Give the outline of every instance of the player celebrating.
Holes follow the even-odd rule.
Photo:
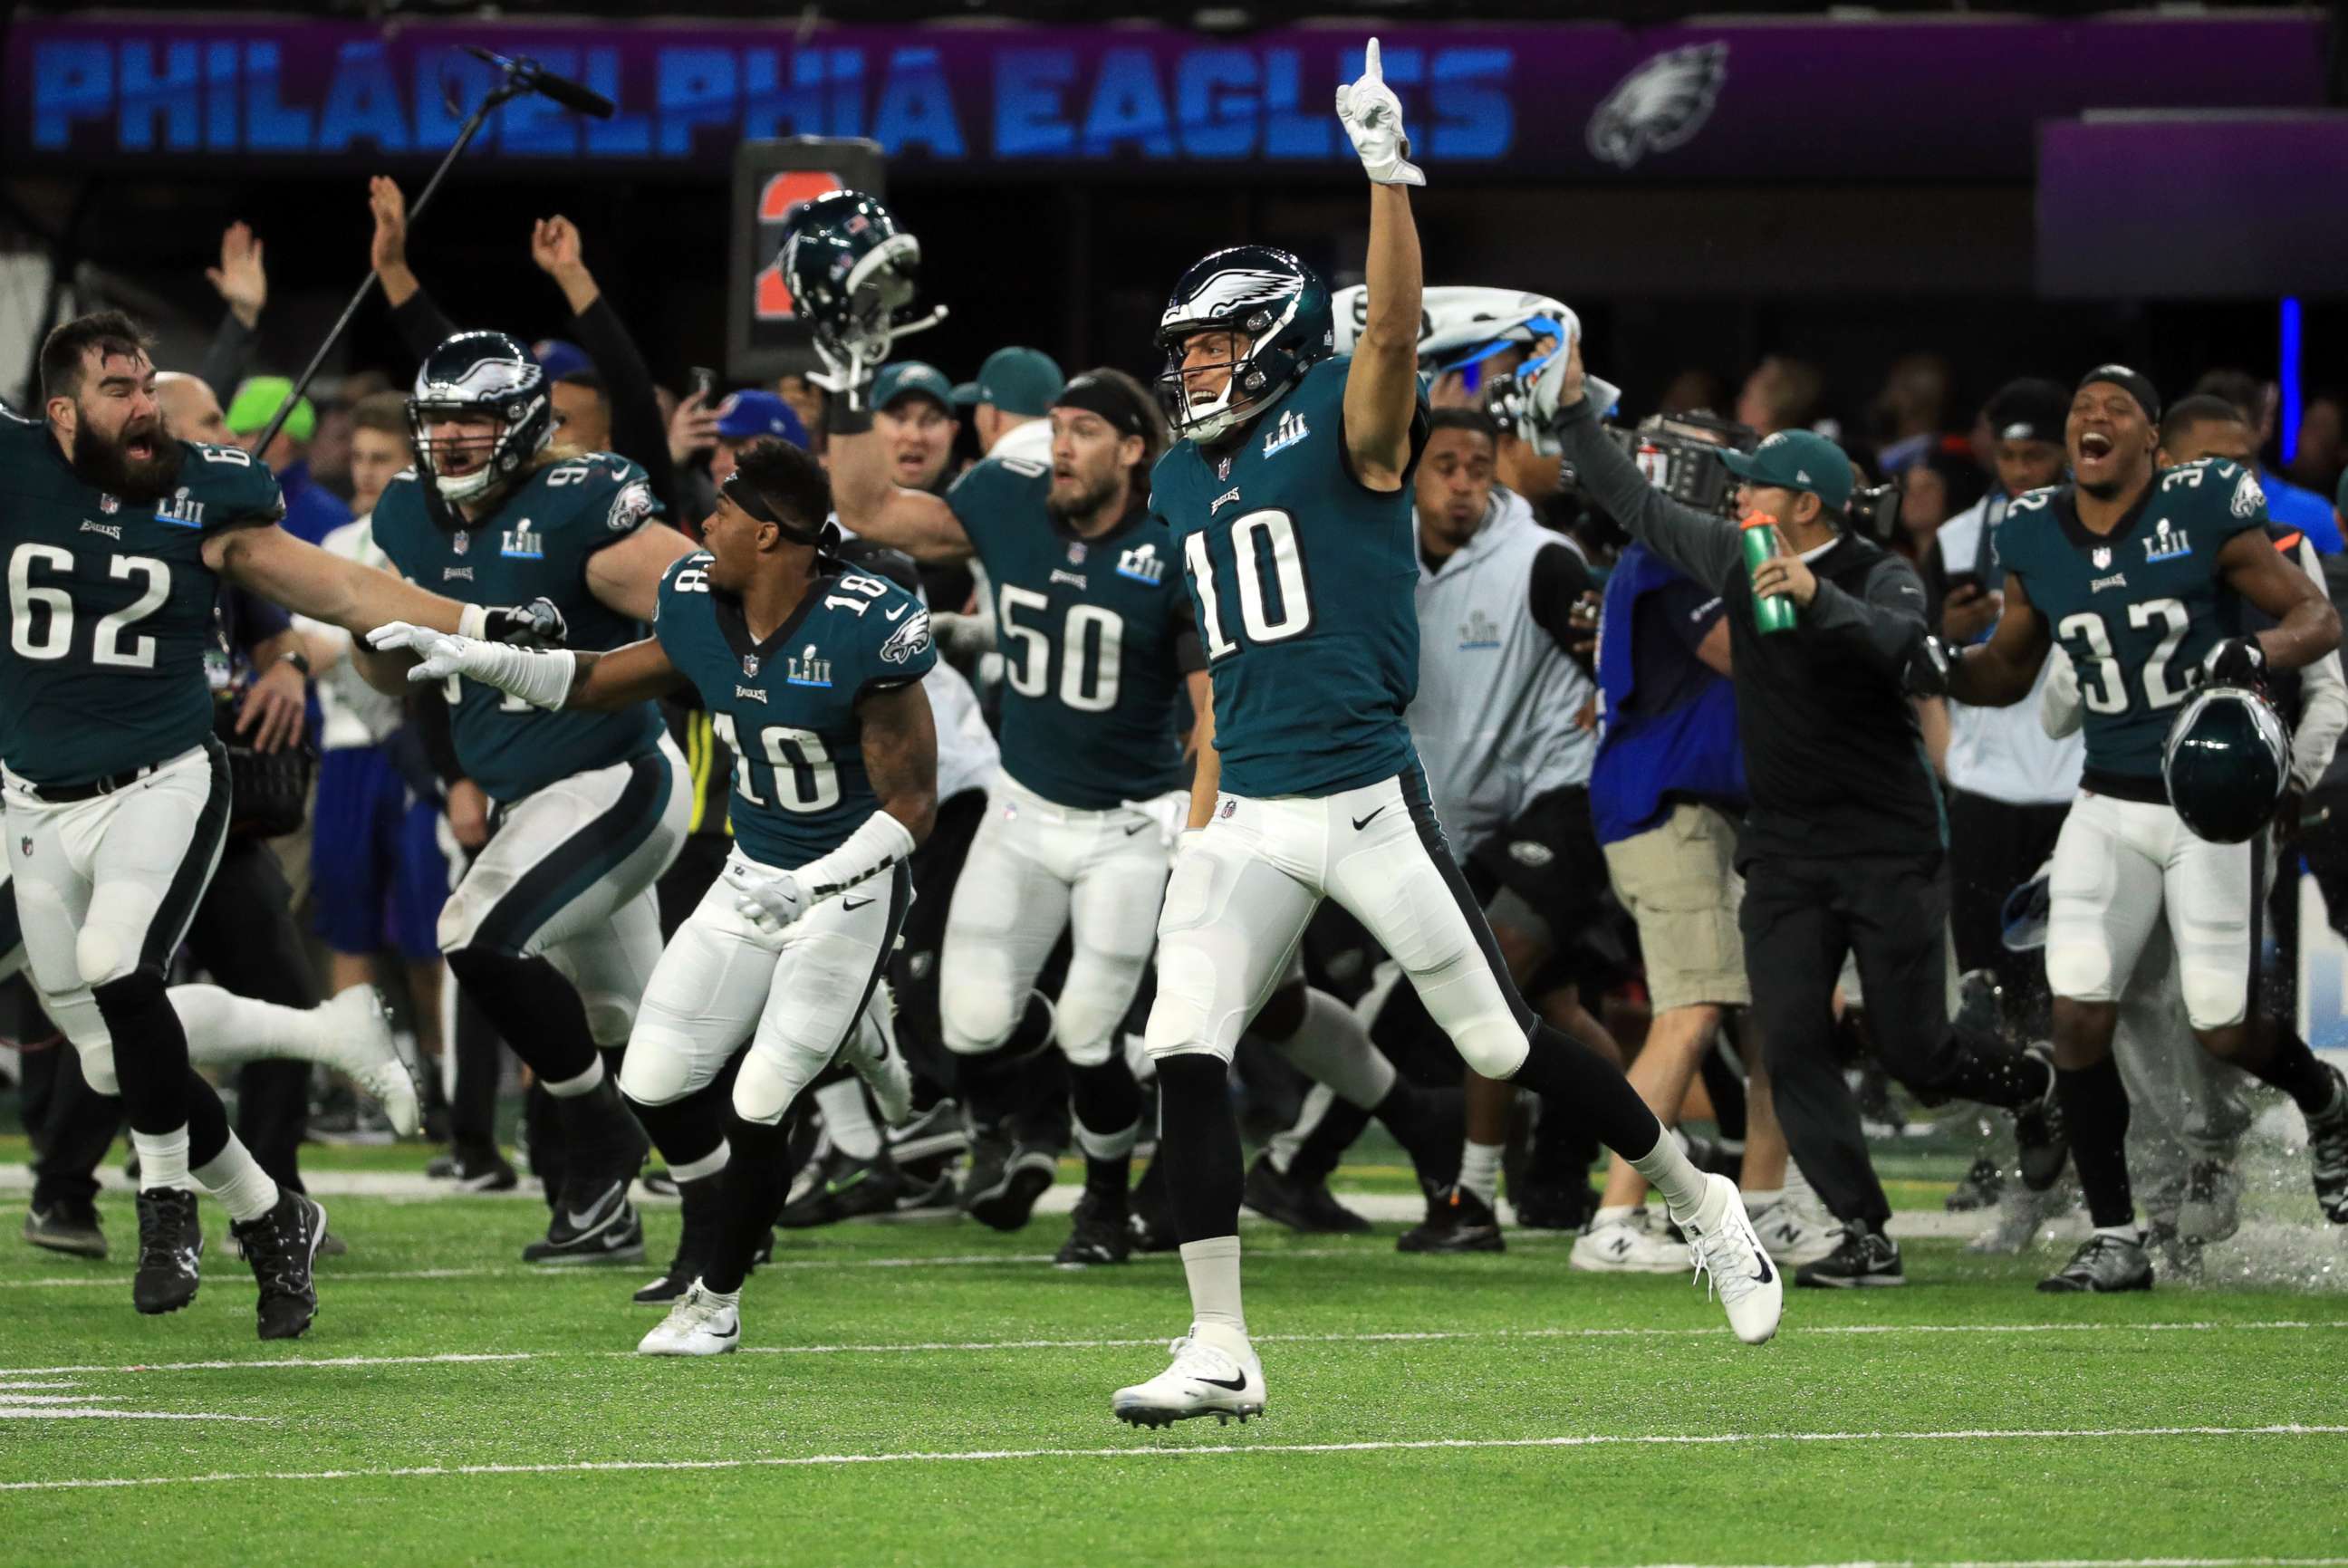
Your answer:
[[[888,994],[880,980],[911,898],[908,861],[935,819],[935,735],[922,677],[935,662],[926,612],[901,588],[847,567],[829,552],[829,486],[819,464],[798,448],[769,438],[746,447],[702,532],[706,550],[676,562],[661,580],[654,637],[607,652],[527,652],[387,625],[371,640],[424,655],[414,679],[461,676],[554,713],[626,712],[688,685],[697,688],[737,758],[732,815],[736,841],[726,869],[659,960],[628,1046],[622,1087],[653,1123],[681,1186],[723,1170],[716,1221],[699,1274],[638,1347],[648,1356],[716,1356],[739,1346],[739,1289],[785,1199],[788,1181],[784,1119],[802,1090],[838,1057],[865,1076],[888,1120],[903,1121],[910,1107],[911,1079],[888,1042]],[[713,1089],[723,1068],[747,1040],[728,1117]]]
[[[1262,1411],[1264,1378],[1241,1313],[1236,1218],[1241,1193],[1241,1148],[1227,1090],[1228,1063],[1241,1028],[1277,979],[1321,898],[1335,897],[1387,948],[1470,1065],[1581,1107],[1598,1133],[1653,1183],[1715,1278],[1739,1337],[1759,1342],[1775,1333],[1783,1289],[1729,1181],[1697,1171],[1616,1069],[1536,1018],[1516,992],[1436,822],[1403,716],[1415,689],[1418,650],[1410,482],[1426,429],[1413,360],[1420,312],[1420,262],[1406,187],[1421,183],[1372,39],[1363,77],[1339,89],[1336,109],[1372,182],[1365,321],[1354,356],[1332,358],[1328,295],[1319,277],[1286,253],[1255,244],[1210,254],[1178,284],[1159,327],[1180,439],[1153,472],[1153,502],[1179,545],[1211,673],[1215,754],[1200,756],[1189,820],[1160,917],[1158,995],[1145,1034],[1161,1083],[1161,1138],[1195,1317],[1166,1372],[1115,1394],[1114,1413],[1139,1425]]]
[[[2188,1017],[2201,1047],[2290,1094],[2307,1118],[2317,1197],[2329,1219],[2348,1223],[2348,1088],[2282,1022],[2250,1015],[2252,844],[2205,841],[2184,825],[2163,781],[2163,750],[2197,678],[2255,685],[2267,667],[2302,668],[2339,645],[2340,619],[2312,583],[2281,560],[2266,538],[2264,500],[2254,474],[2217,459],[2157,469],[2158,397],[2147,378],[2122,366],[2094,369],[2077,386],[2065,428],[2073,482],[2016,499],[2002,524],[1996,552],[2006,567],[2004,613],[1991,638],[1948,662],[1947,696],[1981,706],[2006,706],[2027,696],[2054,639],[2076,664],[2086,712],[2083,791],[2065,821],[2054,852],[2046,955],[2059,1088],[2096,1231],[2043,1290],[2102,1291],[2149,1288],[2153,1272],[2136,1218],[2125,1152],[2129,1101],[2111,1053],[2117,1007],[2156,919],[2164,919],[2175,945]],[[2252,637],[2234,636],[2245,600],[2275,623]]]
[[[598,1047],[623,1045],[661,946],[654,882],[681,850],[693,801],[684,763],[649,701],[602,711],[540,712],[503,693],[458,680],[448,692],[454,743],[464,771],[495,800],[495,836],[473,861],[442,910],[438,934],[452,973],[555,1099],[567,1154],[546,1237],[524,1249],[527,1262],[641,1262],[643,1227],[627,1198],[646,1138],[609,1080]],[[521,344],[499,332],[453,335],[420,367],[408,406],[417,466],[386,487],[372,516],[376,542],[406,576],[475,602],[547,602],[546,633],[589,650],[632,643],[652,614],[661,573],[693,546],[654,516],[661,508],[642,469],[613,454],[551,449],[552,411],[543,372]]]
[[[220,1198],[259,1284],[258,1330],[263,1339],[298,1336],[316,1312],[311,1264],[324,1230],[324,1210],[302,1193],[281,1190],[230,1130],[217,1092],[191,1068],[187,1032],[165,986],[165,974],[221,852],[230,808],[227,754],[212,736],[213,707],[202,663],[221,578],[315,619],[357,629],[404,614],[444,629],[488,629],[488,616],[303,543],[276,526],[283,509],[275,480],[243,450],[174,439],[155,395],[156,375],[141,329],[126,315],[111,311],[77,317],[49,333],[39,358],[46,421],[0,417],[0,486],[8,496],[0,534],[7,557],[9,634],[0,657],[0,748],[10,869],[30,967],[52,1016],[74,1042],[92,1088],[122,1098],[141,1170],[140,1256],[132,1295],[140,1312],[177,1311],[195,1295],[202,1241],[191,1188]]]

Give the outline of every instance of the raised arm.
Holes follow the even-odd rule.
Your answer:
[[[646,638],[604,653],[581,650],[511,650],[531,658],[549,659],[568,655],[574,664],[568,692],[560,706],[570,710],[616,711],[675,692],[690,684],[669,658],[657,638]]]
[[[1586,494],[1629,532],[1705,589],[1717,591],[1743,563],[1737,526],[1724,517],[1684,506],[1658,492],[1600,426],[1594,400],[1586,396],[1578,336],[1569,346],[1554,433]]]
[[[835,508],[841,526],[859,536],[926,562],[953,562],[968,559],[974,552],[968,535],[946,501],[938,496],[897,485],[890,475],[886,442],[871,427],[869,413],[849,412],[836,397],[829,407],[827,450]]]
[[[1379,45],[1374,37],[1366,46],[1365,75],[1338,90],[1337,112],[1373,183],[1364,287],[1367,310],[1348,370],[1344,402],[1346,446],[1355,477],[1370,489],[1387,492],[1400,488],[1411,457],[1411,436],[1417,403],[1416,353],[1422,310],[1422,260],[1407,190],[1425,177],[1407,159],[1409,149],[1397,98],[1383,81]]]
[[[474,680],[542,708],[613,711],[669,694],[688,684],[656,638],[647,638],[605,653],[566,649],[531,649],[492,643],[394,621],[369,630],[365,644],[383,655],[411,654],[417,658],[406,679],[417,684],[440,682],[454,676]]]

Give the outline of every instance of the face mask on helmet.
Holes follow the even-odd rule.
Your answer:
[[[860,191],[841,191],[815,198],[792,210],[778,263],[798,317],[806,321],[826,357],[838,364],[876,367],[889,358],[894,340],[933,326],[947,315],[943,305],[917,315],[916,292],[922,251],[916,235],[900,229],[887,207]]]
[[[2278,715],[2260,696],[2244,686],[2205,684],[2190,700],[2174,723],[2163,754],[2163,775],[2172,806],[2194,835],[2212,843],[2240,843],[2250,839],[2270,822],[2288,780],[2289,737]]]
[[[1284,252],[1263,246],[1241,246],[1210,255],[1185,273],[1162,315],[1158,337],[1169,358],[1159,384],[1160,400],[1178,436],[1210,444],[1249,422],[1274,402],[1333,348],[1334,332],[1328,296],[1317,275]],[[1225,361],[1185,366],[1189,341],[1209,332],[1232,332],[1247,341]],[[1189,379],[1201,370],[1227,370],[1220,387],[1212,393],[1193,395]]]

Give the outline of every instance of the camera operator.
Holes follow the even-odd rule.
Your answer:
[[[1941,805],[1905,677],[1927,634],[1923,588],[1909,564],[1843,526],[1852,490],[1850,464],[1838,446],[1809,431],[1780,431],[1749,455],[1725,451],[1721,459],[1740,480],[1738,511],[1775,519],[1779,552],[1748,572],[1739,524],[1662,496],[1601,427],[1585,383],[1578,336],[1539,378],[1533,401],[1587,493],[1636,540],[1726,601],[1738,729],[1752,803],[1740,834],[1736,865],[1746,882],[1740,918],[1755,1017],[1762,1033],[1776,1108],[1793,1154],[1844,1230],[1840,1247],[1797,1271],[1797,1284],[1840,1286],[1900,1284],[1905,1276],[1897,1247],[1883,1232],[1890,1208],[1870,1163],[1857,1108],[1836,1057],[1833,992],[1847,952],[1856,956],[1884,1066],[1915,1089],[2026,1110],[2019,1124],[2025,1147],[2054,1141],[2052,1065],[1995,1040],[1959,1040],[1949,1023],[1945,948],[1949,890]],[[1793,606],[1790,626],[1765,634],[1760,617],[1770,597]]]

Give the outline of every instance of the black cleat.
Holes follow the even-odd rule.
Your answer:
[[[326,1213],[323,1207],[305,1194],[283,1189],[277,1205],[258,1220],[234,1222],[232,1228],[260,1287],[257,1313],[259,1338],[265,1340],[298,1338],[313,1322],[318,1306],[312,1265],[325,1231]]]
[[[2037,1291],[2051,1294],[2079,1293],[2103,1294],[2152,1289],[2155,1274],[2142,1238],[2129,1239],[2098,1233],[2090,1235],[2063,1269],[2038,1283]]]
[[[543,1264],[641,1264],[645,1258],[642,1221],[628,1198],[630,1177],[608,1178],[592,1187],[573,1179],[565,1182],[563,1198],[553,1209],[546,1236],[524,1248],[524,1262]]]
[[[2046,1063],[2049,1088],[2042,1099],[2015,1109],[2014,1119],[2023,1182],[2030,1191],[2047,1191],[2059,1179],[2069,1158],[2070,1141],[2067,1125],[2055,1086],[2056,1076],[2049,1053],[2034,1047],[2027,1054]]]
[[[1476,1193],[1454,1183],[1429,1195],[1426,1215],[1420,1224],[1397,1238],[1397,1250],[1408,1253],[1450,1253],[1506,1251],[1506,1244],[1492,1208]]]
[[[887,1150],[901,1169],[925,1161],[961,1154],[971,1147],[972,1138],[954,1099],[942,1099],[901,1127],[886,1130]]]
[[[1245,1206],[1262,1215],[1303,1233],[1363,1233],[1372,1229],[1369,1222],[1336,1200],[1323,1182],[1276,1169],[1268,1151],[1259,1154],[1247,1171],[1242,1200]]]
[[[1845,1225],[1841,1243],[1829,1255],[1797,1268],[1794,1280],[1797,1286],[1817,1288],[1865,1288],[1905,1285],[1904,1268],[1897,1244],[1881,1232],[1855,1222]]]
[[[1089,1191],[1081,1197],[1074,1211],[1072,1232],[1054,1260],[1058,1267],[1077,1268],[1127,1264],[1131,1249],[1125,1213],[1105,1213],[1105,1207]]]
[[[2348,1224],[2348,1084],[2337,1068],[2329,1068],[2336,1088],[2332,1110],[2307,1119],[2314,1191],[2325,1217],[2333,1223]]]
[[[134,1305],[140,1314],[158,1315],[180,1310],[193,1300],[200,1285],[200,1264],[203,1243],[195,1194],[180,1189],[160,1188],[141,1191],[135,1201],[139,1222],[139,1254],[133,1283]]]
[[[101,1260],[108,1255],[108,1244],[94,1204],[87,1200],[62,1200],[47,1208],[28,1208],[23,1229],[23,1238],[28,1244],[49,1251]]]
[[[1176,1233],[1174,1213],[1161,1163],[1153,1160],[1129,1191],[1127,1227],[1132,1252],[1148,1254],[1177,1251],[1179,1244]]]
[[[1512,1193],[1517,1223],[1522,1228],[1579,1232],[1590,1223],[1599,1205],[1599,1194],[1582,1179],[1552,1181],[1528,1178],[1519,1192]]]
[[[2003,1194],[2004,1180],[2003,1171],[1995,1162],[1985,1155],[1974,1161],[1962,1180],[1944,1200],[1944,1209],[1950,1212],[1970,1212],[1994,1207]]]
[[[2166,1227],[2183,1244],[2197,1251],[2199,1247],[2231,1238],[2239,1229],[2241,1178],[2228,1161],[2206,1157],[2194,1160],[2188,1168],[2186,1191],[2174,1223]]]
[[[860,1159],[830,1148],[809,1171],[799,1190],[786,1204],[776,1222],[779,1229],[819,1228],[864,1215],[894,1212],[907,1186],[885,1149],[871,1159]]]
[[[493,1148],[479,1150],[455,1149],[428,1161],[426,1171],[427,1178],[452,1181],[463,1191],[474,1192],[493,1192],[513,1191],[520,1181],[515,1168]]]
[[[973,1142],[972,1168],[962,1190],[961,1206],[968,1215],[998,1231],[1014,1232],[1026,1225],[1037,1199],[1055,1182],[1058,1165],[1055,1152],[1037,1144],[1021,1143],[1004,1150],[999,1144],[993,1147],[1001,1154],[999,1163],[991,1158],[982,1162],[980,1144]]]

